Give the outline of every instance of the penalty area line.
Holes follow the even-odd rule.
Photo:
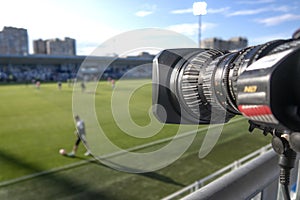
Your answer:
[[[41,176],[50,174],[54,173],[68,169],[80,166],[95,160],[96,159],[90,159],[88,160],[81,161],[74,163],[70,164],[48,170],[40,172],[27,175],[17,178],[1,182],[0,183],[0,187],[2,187],[17,183],[31,179]]]

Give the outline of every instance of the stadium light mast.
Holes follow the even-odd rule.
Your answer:
[[[204,2],[194,2],[193,7],[193,13],[194,15],[199,17],[198,26],[198,39],[199,47],[201,47],[201,16],[207,14],[207,9],[206,11],[207,5],[207,3],[203,1]]]

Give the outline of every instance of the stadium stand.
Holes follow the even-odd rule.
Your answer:
[[[73,79],[77,76],[91,77],[95,77],[99,72],[103,72],[102,80],[111,77],[111,78],[118,79],[126,74],[127,78],[150,78],[152,71],[152,61],[153,57],[149,58],[132,57],[128,58],[95,57],[88,58],[86,62],[86,56],[52,56],[36,55],[22,56],[0,55],[0,82],[10,83],[12,82],[19,83],[30,82],[34,80],[37,80],[45,82],[60,81],[66,81],[69,79]],[[137,66],[142,66],[135,70],[130,70]],[[83,62],[85,62],[84,67],[81,67]],[[126,72],[130,71],[130,73]]]

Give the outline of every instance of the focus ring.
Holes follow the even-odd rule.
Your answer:
[[[215,87],[213,82],[215,81],[215,74],[216,66],[219,64],[221,56],[212,61],[207,67],[205,70],[205,74],[203,76],[203,91],[206,98],[210,105],[216,109],[220,110],[220,106],[217,102],[217,101],[214,90]]]
[[[249,47],[243,50],[237,58],[237,59],[234,63],[232,70],[231,76],[229,78],[229,82],[231,86],[232,87],[229,87],[230,92],[234,102],[236,102],[237,86],[237,80],[240,73],[240,69],[243,64],[245,61],[245,59],[244,59],[247,53],[248,53],[255,47]]]

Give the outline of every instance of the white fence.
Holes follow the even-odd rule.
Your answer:
[[[238,168],[249,161],[261,155],[271,149],[271,144],[270,144],[266,146],[265,146],[258,150],[238,160],[237,160],[221,169],[206,177],[200,180],[199,180],[192,184],[162,199],[163,200],[167,200],[178,199],[178,198],[193,192],[197,190],[218,177]]]

